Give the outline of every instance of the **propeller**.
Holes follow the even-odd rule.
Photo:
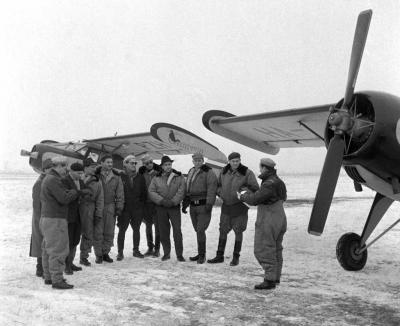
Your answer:
[[[315,235],[321,235],[324,229],[338,179],[343,159],[345,148],[345,134],[352,130],[354,124],[354,120],[349,112],[350,106],[353,98],[356,81],[362,58],[372,14],[372,10],[367,10],[360,13],[357,22],[353,43],[350,63],[344,99],[341,109],[331,109],[331,113],[328,119],[329,126],[334,132],[334,136],[330,141],[327,153],[321,175],[308,227],[308,233]]]

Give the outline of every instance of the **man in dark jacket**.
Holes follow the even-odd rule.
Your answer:
[[[46,159],[42,164],[42,170],[43,172],[36,181],[33,187],[32,192],[33,205],[32,224],[32,230],[30,248],[30,257],[37,257],[36,276],[41,277],[43,276],[42,255],[42,249],[41,249],[43,238],[39,227],[39,223],[41,215],[41,204],[40,199],[41,185],[43,180],[52,167],[51,159]]]
[[[96,263],[100,264],[104,261],[110,263],[114,261],[109,255],[111,248],[114,244],[115,224],[116,217],[120,216],[124,207],[124,191],[122,181],[117,171],[113,169],[113,160],[110,155],[106,155],[101,158],[101,169],[99,173],[104,195],[104,204],[103,217],[101,225],[102,235],[102,256],[96,256]]]
[[[77,199],[80,194],[85,194],[84,190],[79,191],[75,189],[68,190],[62,182],[62,178],[66,175],[67,167],[65,159],[61,157],[55,157],[52,159],[53,167],[43,180],[41,190],[41,210],[40,229],[43,235],[42,252],[42,261],[45,284],[52,284],[52,287],[58,289],[69,289],[74,288],[63,279],[63,273],[65,266],[65,260],[69,252],[68,225],[67,221],[68,209],[68,204]]]
[[[157,176],[153,178],[149,187],[149,194],[150,198],[156,205],[157,215],[160,232],[161,242],[163,247],[164,253],[162,260],[165,261],[170,259],[171,244],[170,241],[170,223],[172,224],[176,255],[178,261],[183,262],[185,261],[183,254],[183,245],[181,227],[181,217],[180,204],[185,195],[185,180],[181,173],[172,169],[172,160],[167,156],[162,156],[161,163],[162,171]]]
[[[81,198],[80,205],[80,212],[82,232],[80,251],[80,264],[87,266],[91,265],[88,259],[92,246],[94,247],[95,256],[102,256],[102,228],[101,226],[103,217],[104,201],[104,195],[102,185],[96,172],[97,164],[90,158],[84,159],[84,185],[92,191],[92,195]]]
[[[81,232],[81,228],[79,208],[80,203],[78,198],[68,204],[68,214],[67,218],[68,224],[69,250],[69,254],[66,259],[66,263],[65,272],[68,275],[72,275],[74,271],[80,271],[83,269],[73,264],[73,261],[75,257],[77,245],[79,244],[80,240]],[[67,189],[81,190],[85,188],[84,182],[82,180],[83,172],[83,168],[82,164],[78,163],[72,163],[68,173],[62,180],[65,185]]]
[[[206,234],[205,232],[210,224],[212,208],[215,202],[217,189],[217,178],[211,167],[204,164],[204,157],[202,153],[196,153],[192,156],[194,167],[189,170],[186,185],[187,192],[182,210],[186,214],[186,207],[184,206],[190,205],[190,214],[193,226],[197,234],[198,254],[190,258],[191,261],[197,261],[198,264],[202,264],[205,262],[206,248]]]
[[[287,197],[285,183],[276,175],[275,162],[268,158],[262,158],[260,164],[260,171],[261,173],[259,177],[262,181],[261,188],[254,193],[250,192],[246,192],[240,196],[241,200],[251,205],[257,205],[257,219],[255,225],[254,252],[256,258],[265,271],[265,277],[263,282],[255,286],[255,289],[273,289],[280,281],[283,260],[282,251],[283,250],[282,243],[287,226],[286,216],[284,211],[283,204]]]
[[[233,229],[235,236],[235,243],[234,247],[233,258],[230,264],[232,266],[238,265],[243,238],[243,232],[247,229],[248,215],[248,207],[239,200],[237,196],[237,192],[247,188],[251,191],[259,190],[259,186],[253,172],[245,166],[241,164],[241,158],[239,153],[233,152],[228,156],[229,164],[223,168],[219,176],[217,193],[223,201],[221,209],[220,224],[220,231],[218,247],[216,257],[208,261],[208,263],[222,263],[224,260],[224,254],[228,233]]]
[[[150,256],[159,257],[160,243],[160,234],[158,225],[155,205],[147,195],[147,199],[144,208],[144,212],[143,216],[146,227],[146,235],[148,247],[147,252],[143,255]],[[161,171],[161,167],[153,162],[152,158],[149,154],[145,154],[142,158],[142,162],[143,166],[139,168],[139,173],[143,175],[145,179],[146,183],[146,187],[148,191],[151,181],[155,175]],[[153,224],[154,226],[154,244],[153,241]]]
[[[144,258],[139,249],[140,239],[140,228],[143,218],[143,211],[147,196],[146,182],[142,174],[137,173],[136,169],[137,161],[134,155],[129,155],[123,160],[124,171],[121,175],[124,191],[124,208],[122,213],[118,218],[118,224],[119,229],[118,238],[118,251],[117,260],[119,261],[124,258],[123,252],[124,248],[125,233],[130,223],[133,233],[133,257]]]

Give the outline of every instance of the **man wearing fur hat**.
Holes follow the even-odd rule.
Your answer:
[[[111,248],[114,243],[115,223],[116,217],[120,216],[124,207],[124,192],[122,180],[118,172],[113,169],[113,160],[111,155],[106,155],[101,158],[100,180],[102,184],[104,196],[104,204],[103,217],[101,225],[102,235],[102,256],[96,256],[96,263],[100,264],[104,261],[110,263],[114,261],[109,255]]]
[[[185,180],[181,173],[172,169],[172,160],[167,156],[163,156],[161,160],[161,165],[162,171],[157,174],[152,180],[149,187],[149,195],[151,200],[156,204],[157,216],[160,232],[160,237],[164,252],[163,261],[169,260],[170,258],[171,245],[170,240],[170,223],[172,224],[175,249],[178,261],[182,262],[185,261],[183,254],[183,245],[181,227],[181,219],[180,204],[185,195]]]
[[[228,156],[229,164],[222,169],[218,179],[218,188],[217,193],[223,201],[221,209],[220,224],[220,231],[218,247],[216,257],[208,261],[208,263],[222,263],[224,260],[224,254],[228,233],[233,229],[235,236],[235,243],[234,247],[233,258],[230,264],[232,266],[238,265],[243,238],[243,232],[247,229],[248,215],[248,207],[238,199],[237,192],[247,189],[253,192],[260,188],[253,172],[245,166],[241,164],[241,158],[239,153],[233,152]]]
[[[286,199],[286,188],[284,182],[277,176],[274,161],[268,158],[263,158],[260,162],[260,174],[259,178],[262,180],[261,188],[254,193],[248,192],[239,196],[241,200],[251,205],[257,205],[257,218],[255,226],[254,253],[256,258],[265,271],[265,277],[263,282],[255,286],[255,289],[273,289],[280,281],[283,260],[282,255],[282,243],[283,237],[286,231],[287,224],[285,212],[284,213],[283,203]]]
[[[81,231],[81,227],[79,209],[79,198],[78,198],[68,204],[68,213],[67,217],[68,225],[69,249],[69,254],[66,259],[65,274],[72,275],[74,271],[80,271],[83,269],[73,264],[73,261],[75,257],[77,245],[78,245],[80,241]],[[83,165],[77,162],[70,165],[68,174],[62,180],[65,185],[67,189],[82,190],[86,187],[85,186],[82,180],[83,172]]]
[[[144,207],[147,197],[147,191],[145,179],[142,174],[137,173],[136,167],[137,161],[134,155],[127,155],[123,161],[124,171],[121,175],[124,191],[124,208],[122,213],[118,218],[117,226],[119,227],[118,240],[118,253],[117,260],[120,261],[124,258],[123,252],[124,248],[125,233],[130,223],[133,231],[133,257],[144,258],[144,255],[139,251],[140,237],[140,228],[143,218],[143,213]]]
[[[32,230],[30,248],[30,257],[37,257],[36,276],[41,277],[43,276],[42,255],[42,249],[41,249],[43,238],[39,226],[39,222],[41,214],[41,204],[40,199],[41,185],[43,180],[52,167],[52,163],[51,159],[45,159],[42,164],[42,172],[39,177],[36,181],[33,187],[32,192],[33,205],[32,224]]]
[[[148,256],[159,257],[160,243],[160,234],[158,225],[155,205],[147,195],[147,199],[144,208],[143,218],[146,225],[146,235],[148,247],[147,252],[143,255]],[[155,175],[161,171],[161,168],[158,164],[154,163],[152,158],[149,154],[145,154],[142,158],[142,164],[144,165],[139,168],[139,173],[143,175],[145,179],[146,183],[146,188],[148,191],[151,181]],[[154,243],[153,240],[153,224],[154,226]]]
[[[204,157],[202,153],[196,153],[192,155],[194,167],[189,170],[186,185],[187,194],[184,202],[186,202],[190,207],[190,215],[194,229],[197,235],[198,254],[190,258],[191,261],[197,261],[198,264],[202,264],[205,262],[206,248],[206,234],[205,232],[210,224],[212,208],[215,202],[217,189],[217,178],[211,167],[204,164]],[[186,204],[182,208],[182,212],[186,213]]]
[[[84,176],[83,180],[87,188],[91,190],[92,195],[81,198],[80,206],[80,210],[82,233],[80,249],[80,265],[90,266],[91,264],[88,260],[89,254],[93,245],[96,256],[102,256],[102,230],[101,225],[103,217],[104,201],[104,195],[102,185],[96,172],[97,164],[90,158],[88,158],[83,161],[84,169]]]

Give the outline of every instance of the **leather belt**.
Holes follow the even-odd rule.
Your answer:
[[[206,203],[206,199],[201,199],[199,200],[195,200],[190,202],[190,205],[193,206],[198,206],[205,205]]]

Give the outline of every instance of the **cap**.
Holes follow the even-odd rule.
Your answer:
[[[274,168],[276,164],[272,159],[268,158],[262,158],[260,161],[260,165],[263,165],[269,167]]]
[[[125,164],[130,161],[133,160],[131,161],[137,162],[137,160],[135,156],[133,155],[129,155],[124,158],[123,163]]]
[[[64,157],[60,156],[56,156],[52,158],[51,159],[53,166],[57,166],[59,165],[66,164],[66,159]]]
[[[72,163],[70,167],[70,170],[73,171],[77,172],[79,171],[83,171],[83,165],[77,162],[73,163]]]
[[[145,154],[141,159],[143,163],[146,162],[153,161],[153,159],[149,154]]]
[[[204,156],[201,152],[197,152],[193,154],[192,157],[194,159],[203,159],[204,161]]]
[[[241,158],[240,154],[236,152],[232,152],[230,155],[229,153],[228,160],[231,160],[237,158]]]
[[[162,165],[167,162],[171,162],[171,163],[175,161],[171,160],[169,156],[163,156],[161,160],[161,165]]]
[[[45,160],[42,163],[42,170],[49,169],[53,167],[53,164],[51,159],[50,158]]]

